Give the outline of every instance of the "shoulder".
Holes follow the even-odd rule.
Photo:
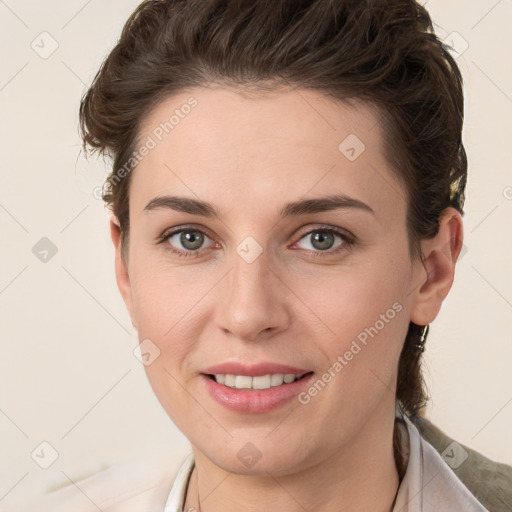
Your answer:
[[[68,483],[62,487],[22,506],[11,512],[27,512],[37,510],[37,512],[70,512],[96,512],[100,510],[104,512],[139,512],[143,510],[158,510],[162,509],[183,460],[171,457],[157,456],[133,458],[127,461],[117,463],[86,478]]]
[[[478,452],[457,442],[432,423],[425,418],[419,417],[411,417],[410,419],[420,433],[423,439],[429,443],[441,457],[450,469],[475,497],[479,502],[491,512],[509,512],[512,508],[512,466],[491,460]]]

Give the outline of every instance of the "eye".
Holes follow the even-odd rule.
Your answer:
[[[318,228],[308,232],[302,236],[297,244],[298,246],[302,241],[303,245],[301,248],[315,252],[327,252],[331,254],[345,249],[353,243],[353,238],[346,233],[336,229],[330,228]]]
[[[310,252],[315,256],[331,255],[347,249],[354,243],[355,238],[347,232],[330,227],[320,227],[303,234],[295,245]],[[199,257],[202,253],[202,249],[207,249],[206,244],[211,241],[210,248],[214,248],[215,242],[203,231],[194,227],[183,227],[165,232],[159,239],[158,243],[164,244],[165,249],[180,257]]]
[[[196,228],[189,228],[184,227],[165,233],[160,239],[160,243],[165,243],[165,248],[180,256],[188,257],[191,256],[198,256],[205,243],[212,240],[204,232]]]

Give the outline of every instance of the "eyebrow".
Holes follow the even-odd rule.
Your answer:
[[[357,199],[341,194],[336,194],[318,198],[301,200],[288,203],[280,210],[280,218],[292,217],[323,212],[339,209],[358,209],[375,215],[374,210],[367,204]],[[219,214],[211,203],[204,201],[182,196],[166,196],[157,197],[153,199],[145,206],[144,211],[150,211],[158,209],[169,209],[180,212],[212,218],[220,218]]]

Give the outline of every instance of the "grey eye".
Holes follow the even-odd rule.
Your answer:
[[[209,239],[205,234],[199,231],[195,230],[182,230],[177,232],[176,232],[169,236],[168,240],[170,244],[176,247],[176,243],[177,244],[181,244],[177,246],[178,249],[183,249],[187,251],[195,251],[201,248],[205,240]]]
[[[303,247],[304,249],[311,250],[323,251],[331,249],[340,246],[344,241],[343,236],[330,230],[315,230],[308,233],[303,237],[302,236],[301,241],[310,240],[309,245],[311,247]],[[335,245],[336,241],[336,238],[340,239],[340,242]]]

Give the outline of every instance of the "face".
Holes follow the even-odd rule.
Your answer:
[[[395,178],[383,156],[382,137],[375,113],[365,104],[348,105],[312,91],[279,90],[254,98],[225,88],[194,89],[165,100],[144,119],[139,132],[139,145],[150,147],[133,171],[130,189],[130,237],[126,264],[120,257],[118,230],[112,225],[117,250],[117,280],[133,322],[149,355],[146,370],[150,383],[163,407],[197,450],[223,469],[240,473],[284,474],[306,468],[348,448],[361,434],[393,413],[399,356],[410,320],[422,323],[417,285],[426,278],[424,266],[410,259],[406,227],[406,192]],[[257,465],[247,464],[247,455],[259,458]],[[178,108],[171,130],[166,124]]]

